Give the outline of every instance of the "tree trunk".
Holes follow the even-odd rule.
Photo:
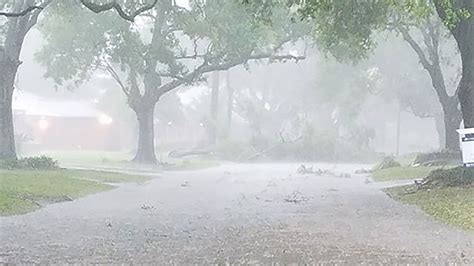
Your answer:
[[[474,2],[470,1],[464,1],[464,8],[469,11],[471,15],[468,19],[463,19],[460,24],[454,32],[454,36],[458,44],[462,61],[462,78],[459,85],[459,94],[458,94],[461,105],[461,109],[464,121],[465,128],[474,128]]]
[[[464,49],[461,51],[462,63],[462,78],[459,85],[459,91],[458,95],[461,106],[462,115],[464,122],[465,128],[474,128],[474,23],[471,23],[471,34],[469,35],[471,39],[465,39],[464,42],[466,42]]]
[[[15,159],[17,155],[16,154],[13,118],[12,99],[14,88],[14,82],[16,74],[19,65],[7,58],[3,58],[0,62],[0,132],[0,160],[5,159]]]
[[[443,107],[444,117],[445,139],[445,148],[449,151],[459,151],[460,149],[459,140],[459,136],[456,130],[459,128],[461,120],[461,115],[458,109],[458,100],[454,97],[450,99],[449,104],[444,104]]]
[[[144,104],[135,109],[134,110],[137,116],[138,124],[139,126],[138,143],[136,155],[133,160],[133,161],[141,163],[156,163],[155,145],[154,130],[154,115],[155,103],[151,103],[149,104]]]
[[[216,71],[212,73],[212,79],[211,98],[210,115],[211,119],[209,127],[209,144],[213,145],[216,141],[217,137],[218,111],[219,89],[219,73],[220,72]]]
[[[462,77],[458,89],[458,95],[465,128],[474,128],[474,44],[474,1],[453,1],[453,8],[458,10],[463,9],[469,12],[470,16],[467,18],[461,18],[454,27],[450,28],[450,30],[456,41],[460,52],[462,64]],[[434,2],[438,15],[445,21],[450,18],[442,0],[435,0]]]

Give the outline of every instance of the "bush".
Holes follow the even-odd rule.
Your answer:
[[[10,170],[15,169],[17,168],[18,160],[16,159],[3,159],[5,160],[0,160],[0,169],[6,169]]]
[[[26,157],[18,159],[14,159],[2,160],[0,162],[0,168],[5,169],[13,170],[14,169],[37,170],[43,170],[58,169],[58,162],[50,157],[44,156],[39,156],[37,157]]]
[[[375,166],[373,170],[380,170],[390,168],[399,167],[402,165],[398,162],[397,162],[393,156],[386,156],[382,161],[382,162]]]
[[[417,166],[435,166],[452,164],[456,164],[461,162],[461,153],[459,152],[455,152],[444,150],[444,151],[429,153],[419,153],[416,157],[412,163],[412,165]]]
[[[448,169],[437,169],[430,172],[428,176],[423,180],[421,184],[421,188],[436,188],[449,187],[470,186],[474,184],[474,169],[470,168],[466,168],[461,166],[457,167]]]

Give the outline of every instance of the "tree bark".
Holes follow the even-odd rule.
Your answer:
[[[462,77],[458,88],[459,92],[458,95],[461,106],[461,109],[464,122],[465,128],[474,128],[474,19],[470,19],[469,30],[466,30],[466,36],[459,36],[457,39],[460,47],[462,60]],[[474,15],[470,16],[473,17]]]
[[[12,106],[12,99],[14,88],[14,82],[18,66],[18,65],[7,58],[0,61],[0,131],[0,160],[9,159],[16,159],[16,153]]]
[[[440,36],[439,31],[439,24],[433,24],[429,20],[427,24],[419,30],[423,32],[424,42],[430,44],[426,46],[427,55],[423,50],[419,44],[412,38],[408,30],[404,28],[400,28],[403,37],[410,45],[417,54],[421,63],[430,76],[432,84],[443,110],[444,138],[444,146],[440,146],[443,148],[450,151],[459,151],[460,148],[458,135],[456,131],[459,127],[461,119],[461,112],[458,108],[459,102],[457,97],[448,95],[445,81],[442,69],[440,64],[439,47]]]
[[[464,0],[466,1],[453,1],[453,8],[456,10],[464,9],[470,13],[469,18],[461,18],[454,27],[450,28],[450,30],[457,43],[461,55],[462,67],[462,77],[458,89],[458,95],[465,128],[474,128],[474,44],[474,1]],[[445,8],[444,2],[440,0],[435,0],[434,2],[438,15],[445,21],[448,17]]]
[[[449,103],[445,103],[443,106],[444,117],[445,139],[445,149],[449,151],[459,151],[460,149],[459,140],[459,136],[456,130],[459,128],[462,118],[458,106],[459,103],[455,96],[451,96]]]
[[[134,162],[145,163],[156,163],[155,143],[154,130],[154,115],[155,103],[151,103],[139,106],[139,108],[134,109],[137,117],[139,133],[138,136],[138,144],[136,154],[133,160]]]
[[[213,145],[216,141],[217,137],[218,111],[219,99],[219,80],[220,76],[218,71],[216,71],[212,73],[211,99],[210,114],[211,119],[209,127],[209,144]]]
[[[4,44],[0,46],[0,159],[14,159],[17,157],[15,145],[15,139],[13,118],[12,101],[14,89],[14,84],[19,65],[21,64],[20,55],[23,43],[26,35],[32,27],[36,24],[38,17],[43,9],[51,1],[46,1],[40,9],[36,8],[32,11],[26,12],[22,17],[13,17],[8,19],[5,25],[7,29],[5,37]],[[26,8],[34,5],[34,0],[23,0],[21,1],[14,1],[13,13],[17,13]]]

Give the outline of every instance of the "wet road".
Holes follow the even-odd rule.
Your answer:
[[[377,184],[367,182],[366,177],[352,174],[361,165],[316,165],[336,173],[322,176],[296,174],[297,164],[266,164],[250,165],[230,164],[215,168],[197,171],[160,173],[158,177],[144,184],[128,184],[111,191],[101,193],[70,202],[55,204],[26,215],[0,218],[0,263],[139,263],[172,264],[248,263],[252,264],[283,263],[438,263],[455,262],[463,264],[474,264],[474,234],[458,230],[435,221],[414,207],[400,204],[387,197]]]

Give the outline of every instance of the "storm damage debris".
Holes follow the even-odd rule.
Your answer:
[[[314,169],[313,166],[309,167],[303,164],[297,168],[297,172],[298,174],[307,175],[313,175],[322,176],[324,175],[329,177],[346,178],[351,178],[351,174],[347,173],[336,173],[326,169],[322,169],[318,168],[319,169]]]
[[[154,206],[147,205],[143,204],[140,208],[144,210],[150,210],[154,209]]]
[[[284,200],[287,202],[292,203],[300,203],[308,200],[308,198],[303,196],[301,192],[297,191],[293,191],[292,193],[286,196]]]
[[[181,185],[181,187],[187,187],[189,184],[187,180],[185,180]]]
[[[297,173],[300,174],[312,174],[316,175],[331,174],[331,172],[327,170],[323,169],[313,169],[313,166],[309,167],[303,164],[297,168]]]

